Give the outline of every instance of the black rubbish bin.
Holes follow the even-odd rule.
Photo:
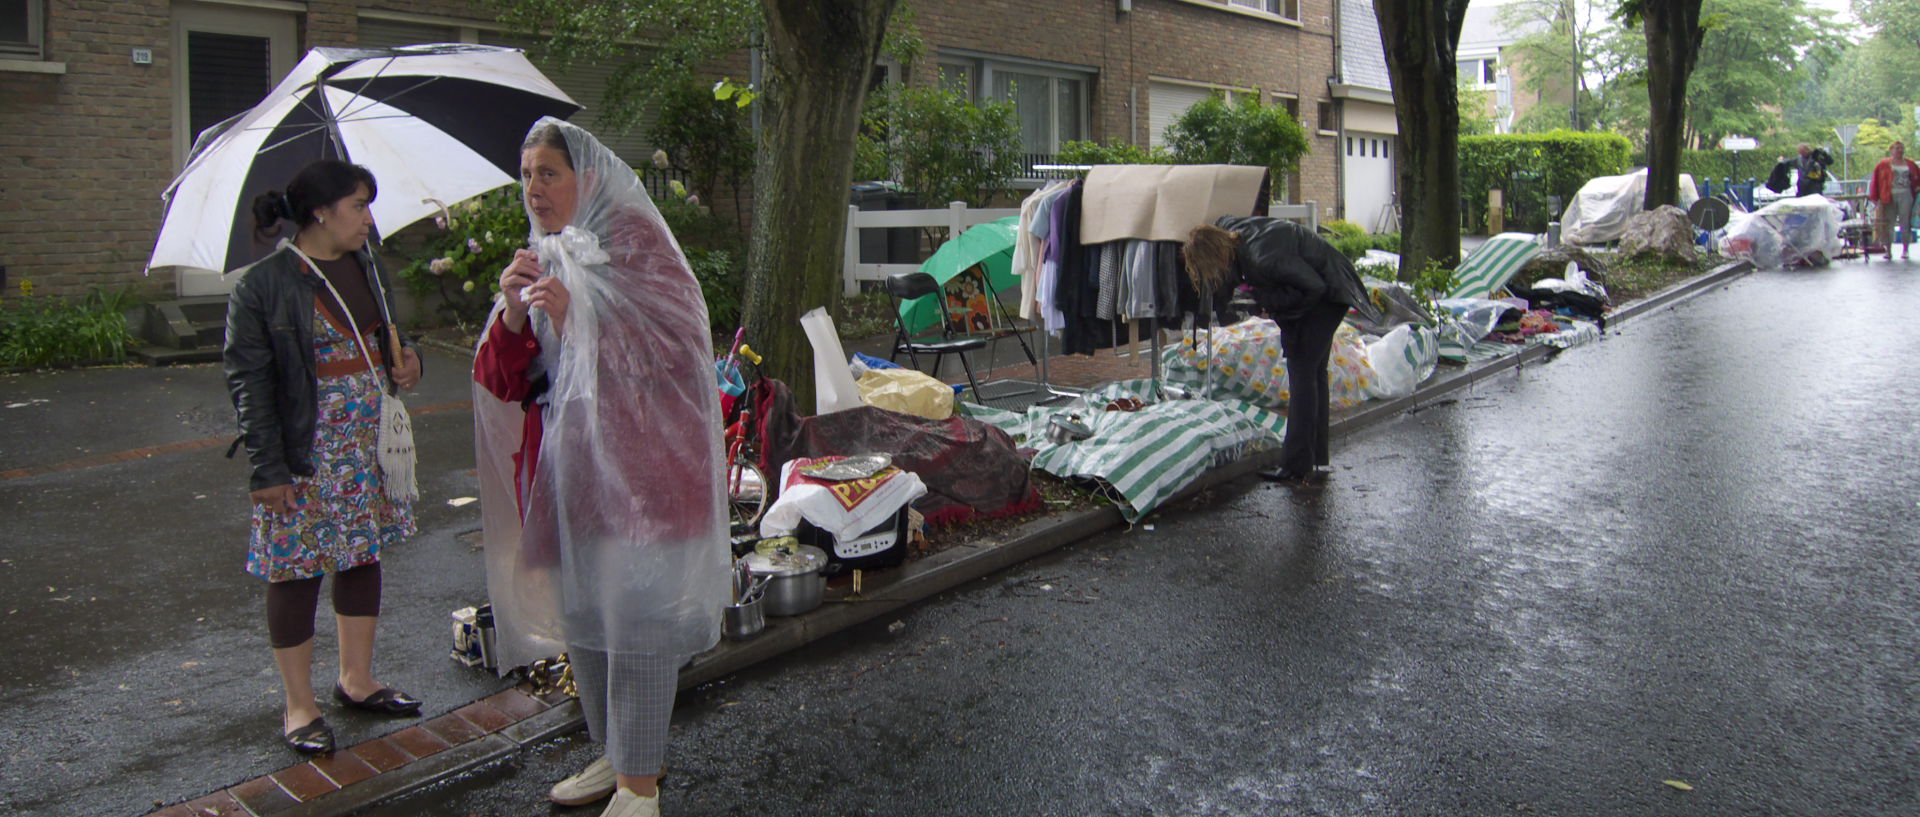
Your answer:
[[[859,263],[914,263],[920,260],[918,256],[920,232],[917,228],[862,229],[859,236]],[[914,209],[910,198],[887,183],[879,182],[863,182],[852,185],[850,203],[862,211],[876,211]]]

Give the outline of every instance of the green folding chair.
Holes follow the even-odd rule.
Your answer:
[[[1471,298],[1488,299],[1505,286],[1521,268],[1541,251],[1542,247],[1536,234],[1509,232],[1492,237],[1466,257],[1456,271],[1452,289],[1447,294],[1446,298]]]

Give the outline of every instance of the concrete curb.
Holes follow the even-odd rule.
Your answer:
[[[771,618],[762,634],[743,642],[724,641],[682,670],[679,685],[683,690],[730,675],[953,588],[1125,524],[1117,508],[1102,507],[1031,520],[1010,532],[1005,541],[972,543],[932,555],[866,580],[860,600],[832,590],[823,607],[799,617]],[[523,748],[572,732],[585,726],[576,702],[569,701],[441,752],[271,813],[288,817],[328,817],[350,814],[496,762]],[[1339,437],[1376,425],[1476,382],[1563,351],[1554,347],[1536,346],[1516,354],[1433,379],[1405,398],[1364,404],[1334,420],[1330,433]],[[1610,326],[1666,308],[1747,273],[1753,266],[1745,261],[1726,264],[1619,309],[1609,319]],[[1278,452],[1214,468],[1168,500],[1168,505],[1267,467]],[[462,354],[472,351],[431,340],[428,345]]]

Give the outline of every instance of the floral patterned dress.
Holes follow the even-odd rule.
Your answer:
[[[385,495],[376,458],[381,392],[372,372],[363,368],[352,374],[318,378],[313,477],[293,476],[297,507],[291,516],[281,517],[254,505],[246,570],[271,582],[303,579],[375,563],[383,546],[412,535],[416,530],[410,503],[392,500]],[[317,363],[359,359],[358,346],[349,340],[350,332],[337,324],[316,300],[313,332]],[[367,348],[375,348],[377,340],[369,334]]]

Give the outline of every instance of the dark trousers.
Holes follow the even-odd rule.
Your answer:
[[[1330,392],[1328,365],[1334,337],[1348,310],[1346,305],[1329,303],[1313,307],[1299,319],[1280,322],[1282,349],[1286,357],[1289,393],[1286,425],[1279,468],[1303,476],[1316,466],[1330,464],[1329,449]]]

